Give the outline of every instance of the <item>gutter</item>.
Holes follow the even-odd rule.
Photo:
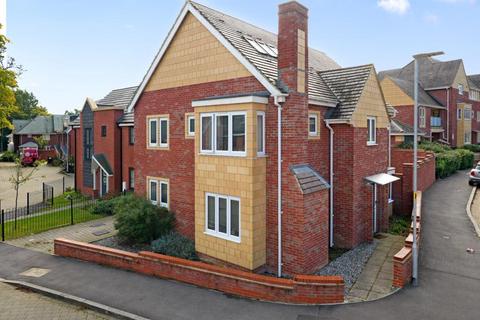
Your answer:
[[[282,277],[282,216],[283,212],[282,207],[282,145],[282,107],[281,103],[284,103],[286,95],[274,95],[274,103],[277,108],[277,152],[278,156],[277,161],[278,168],[277,175],[277,192],[278,190],[277,199],[277,230],[278,236],[277,243],[278,247],[277,258],[277,277]]]

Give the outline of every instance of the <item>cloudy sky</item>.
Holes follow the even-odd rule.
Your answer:
[[[85,97],[100,98],[112,89],[139,84],[183,4],[181,0],[159,1],[155,0],[7,0],[8,37],[12,40],[8,51],[26,70],[19,83],[22,87],[34,92],[44,106],[54,114],[83,105]],[[463,58],[469,74],[480,73],[480,46],[479,42],[480,20],[480,4],[475,0],[300,0],[309,10],[310,32],[309,36],[310,46],[325,52],[342,66],[352,66],[374,62],[378,71],[401,66],[409,62],[412,55],[419,52],[443,50],[447,54],[440,59],[454,59]],[[275,32],[277,28],[277,10],[278,0],[197,0],[204,4]]]

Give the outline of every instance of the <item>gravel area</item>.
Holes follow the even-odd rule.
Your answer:
[[[106,238],[92,243],[98,245],[125,251],[136,253],[140,251],[151,251],[149,245],[137,246],[133,246],[123,243],[120,242],[116,236]]]
[[[375,239],[372,243],[368,243],[362,244],[355,248],[345,253],[317,272],[318,275],[339,275],[343,276],[345,284],[345,291],[348,292],[356,281],[368,260],[373,253],[378,243]]]

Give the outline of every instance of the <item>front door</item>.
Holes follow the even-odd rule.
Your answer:
[[[108,192],[108,177],[104,172],[103,170],[100,170],[101,174],[101,196],[103,196],[107,194]]]

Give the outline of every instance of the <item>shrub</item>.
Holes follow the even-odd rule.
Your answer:
[[[3,162],[15,162],[16,159],[18,159],[18,155],[15,152],[11,151],[5,151],[0,157],[0,161]]]
[[[392,234],[397,235],[407,236],[409,234],[410,230],[411,221],[410,217],[392,216],[391,215],[388,233]]]
[[[52,159],[51,160],[50,165],[53,166],[54,166],[58,167],[63,165],[63,161],[57,157],[56,157]]]
[[[195,252],[195,246],[193,241],[175,232],[171,232],[164,235],[151,243],[151,248],[154,252],[166,255],[192,260],[197,260],[198,258]]]
[[[460,170],[467,169],[471,168],[473,164],[474,158],[474,153],[471,151],[464,149],[459,149],[455,150],[455,152],[460,159],[460,166],[459,168]]]
[[[449,152],[444,152],[436,154],[436,174],[438,178],[444,178],[449,176],[454,173],[461,168],[462,164],[462,156],[455,151],[447,151]]]
[[[118,236],[120,240],[131,244],[147,244],[172,230],[174,221],[174,216],[168,209],[156,206],[146,199],[131,194],[122,197],[118,197],[114,206],[114,210],[116,217],[115,227],[118,231]]]
[[[116,198],[112,198],[114,199],[102,199],[98,201],[97,202],[93,208],[92,213],[95,214],[101,215],[110,216],[115,214],[115,205],[117,201]]]
[[[453,150],[448,146],[444,145],[437,142],[423,141],[419,144],[419,149],[422,149],[426,151],[431,151],[435,153],[447,152],[448,151]]]
[[[480,145],[474,144],[468,144],[470,145],[465,145],[461,148],[464,149],[471,151],[475,153],[480,153]]]
[[[403,142],[398,145],[395,147],[402,149],[413,149],[413,143],[409,142]]]

